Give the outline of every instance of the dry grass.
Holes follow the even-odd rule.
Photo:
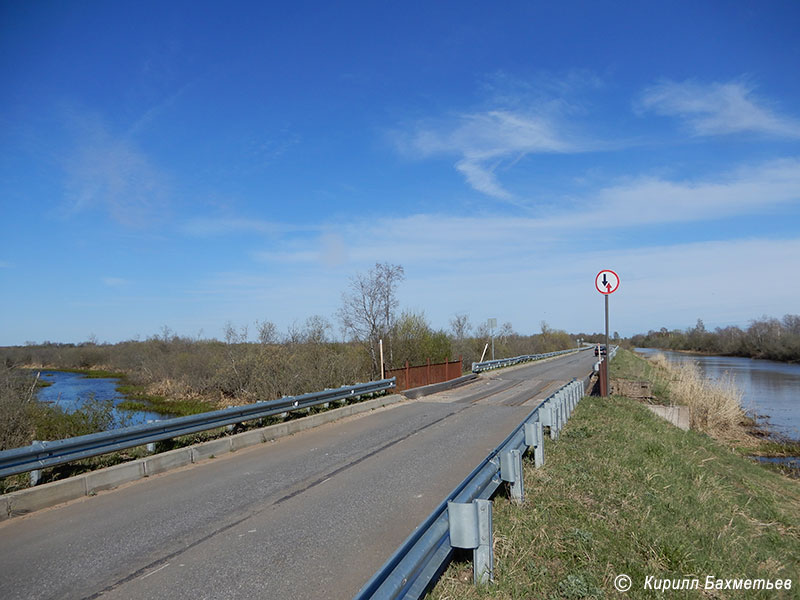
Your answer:
[[[650,359],[660,373],[664,374],[669,380],[670,399],[675,404],[687,406],[690,410],[690,425],[692,429],[699,431],[727,444],[744,445],[757,445],[758,440],[751,435],[751,424],[742,406],[742,393],[731,376],[721,380],[713,380],[705,378],[696,363],[690,362],[677,364],[669,362],[663,354],[658,354]]]

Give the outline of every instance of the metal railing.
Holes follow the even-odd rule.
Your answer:
[[[560,431],[572,411],[583,396],[587,380],[574,380],[561,388],[536,407],[523,422],[462,481],[413,533],[363,587],[356,596],[356,600],[378,599],[421,598],[435,582],[450,561],[456,548],[473,549],[473,577],[476,582],[484,582],[493,578],[493,565],[490,498],[504,481],[509,484],[511,499],[521,502],[525,497],[522,473],[522,456],[528,448],[533,448],[535,465],[540,467],[544,461],[544,427],[549,427],[550,438],[557,439]]]
[[[614,358],[618,350],[619,346],[612,346],[610,351],[608,354],[608,359],[609,361]],[[602,361],[602,357],[598,357],[598,361],[595,364],[593,369],[595,373],[599,373],[601,363]]]
[[[381,380],[296,396],[284,397],[280,399],[147,423],[139,425],[54,441],[40,441],[28,446],[0,452],[0,477],[8,476],[37,470],[133,447],[139,446],[228,425],[309,408],[321,404],[354,398],[367,394],[386,391],[395,387],[395,378]]]
[[[547,353],[530,355],[525,355],[509,358],[492,360],[472,363],[472,372],[477,373],[488,370],[510,366],[526,362],[533,361],[589,349],[591,347],[583,347]]]

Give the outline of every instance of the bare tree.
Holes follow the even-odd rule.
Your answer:
[[[456,340],[460,341],[469,335],[472,327],[467,314],[463,313],[458,313],[450,321],[451,329]]]
[[[269,321],[260,322],[256,321],[256,326],[258,330],[258,341],[263,345],[278,343],[279,339],[277,328],[273,322]]]
[[[501,339],[501,341],[505,342],[511,337],[515,335],[512,324],[509,322],[504,322],[497,336]]]
[[[398,303],[396,296],[397,285],[405,278],[403,266],[386,263],[378,263],[366,274],[358,274],[350,280],[348,292],[343,293],[342,305],[337,314],[345,332],[368,347],[372,364],[373,376],[380,372],[377,348],[380,338],[386,338],[388,342],[389,360],[392,361],[391,341],[389,335],[394,324],[395,314]]]

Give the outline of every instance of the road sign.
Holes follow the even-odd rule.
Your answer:
[[[602,294],[607,295],[612,293],[618,289],[619,285],[619,277],[614,271],[608,270],[602,270],[597,274],[595,283],[597,290]]]

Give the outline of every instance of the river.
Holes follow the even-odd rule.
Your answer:
[[[800,440],[800,365],[757,359],[704,355],[674,352],[648,348],[635,348],[636,352],[646,356],[661,353],[671,362],[696,362],[707,379],[719,379],[730,374],[743,394],[742,404],[747,413],[766,424],[769,430],[796,440]]]
[[[51,384],[46,387],[39,388],[37,392],[38,401],[56,405],[68,412],[73,412],[82,407],[84,403],[92,399],[100,401],[111,401],[115,407],[113,413],[115,426],[128,426],[143,423],[147,421],[168,418],[157,413],[144,411],[128,411],[115,408],[119,403],[127,398],[116,390],[118,380],[114,378],[90,378],[80,373],[41,370],[41,379]]]

